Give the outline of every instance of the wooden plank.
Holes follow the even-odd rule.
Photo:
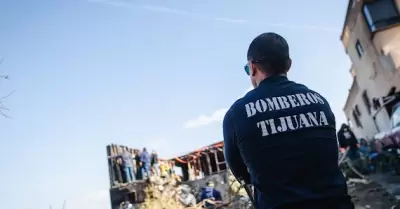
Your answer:
[[[212,169],[210,159],[210,157],[208,153],[206,155],[206,159],[209,173],[207,174],[210,175],[212,174]]]
[[[219,163],[218,159],[217,152],[215,151],[213,152],[216,164],[217,172],[221,171],[220,170],[219,165],[218,161]]]
[[[112,145],[112,156],[118,155],[117,154],[117,149],[116,145]]]
[[[109,169],[109,173],[110,187],[112,187],[114,183],[115,179],[115,173],[113,167],[114,169],[113,160],[109,158],[108,157],[111,156],[112,152],[112,146],[110,145],[106,147],[107,156],[108,165]]]
[[[197,162],[200,173],[201,172],[203,171],[201,164],[201,159],[199,158],[201,157],[197,158]]]
[[[109,145],[107,147],[107,154],[109,154],[111,156],[113,153],[113,144]]]

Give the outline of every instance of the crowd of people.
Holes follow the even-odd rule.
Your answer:
[[[367,140],[363,138],[357,139],[357,138],[351,129],[347,124],[343,124],[337,133],[339,145],[342,153],[347,153],[346,156],[352,163],[352,164],[361,174],[366,174],[379,171],[380,172],[391,172],[394,174],[400,174],[399,167],[399,156],[396,149],[386,149],[386,147],[382,146],[380,141],[376,139],[371,140]]]
[[[174,161],[166,161],[159,159],[156,151],[152,151],[150,154],[145,147],[142,151],[136,149],[133,153],[129,152],[129,148],[125,148],[121,154],[111,157],[115,179],[115,184],[118,185],[125,183],[130,183],[137,180],[145,180],[149,178],[153,175],[159,176],[165,178],[174,172]]]
[[[180,177],[176,175],[174,169],[175,165],[174,161],[163,160],[159,158],[157,152],[153,150],[151,153],[145,148],[141,150],[134,150],[124,147],[122,151],[117,155],[109,157],[112,162],[114,177],[114,185],[119,186],[139,180],[150,180],[150,182],[164,182],[160,185],[164,185],[172,179],[177,182],[181,181]],[[174,192],[177,201],[184,207],[192,207],[197,205],[202,202],[206,208],[214,208],[214,205],[222,202],[222,197],[220,192],[215,187],[213,182],[209,181],[200,191],[194,191],[189,185],[183,184],[177,186]],[[136,205],[129,201],[129,197],[120,204],[120,208],[125,209],[134,209]],[[203,177],[202,173],[194,169],[188,169],[195,175],[189,175],[194,178],[189,180],[195,180],[200,179],[200,176]]]
[[[225,208],[221,205],[232,206],[228,208],[240,209],[244,209],[251,208],[251,202],[249,197],[243,186],[238,182],[231,172],[229,172],[228,179],[229,191],[228,193],[230,197],[228,201],[224,200],[222,195],[220,191],[215,187],[214,181],[207,181],[205,186],[200,189],[200,191],[195,192],[191,187],[185,184],[179,186],[178,194],[180,203],[186,207],[192,207],[200,204],[205,208],[211,209],[216,208]]]
[[[172,178],[172,182],[167,179],[164,181],[151,181],[159,186],[155,186],[160,193],[160,195],[151,195],[152,197],[156,196],[158,201],[171,201],[172,199],[176,201],[180,207],[178,208],[197,208],[201,207],[210,209],[214,209],[218,205],[223,204],[223,199],[220,191],[216,189],[213,181],[208,181],[205,186],[200,189],[200,191],[197,191],[187,184],[183,184],[179,183]],[[167,206],[166,209],[170,209]]]
[[[197,205],[199,204],[197,203],[203,202],[204,203],[204,207],[210,209],[214,208],[216,204],[222,203],[222,197],[220,192],[214,187],[214,182],[210,181],[206,183],[206,186],[201,189],[201,190],[198,194],[194,193],[193,189],[189,186],[185,184],[179,186],[177,193],[177,198],[180,203],[185,207],[193,207]]]

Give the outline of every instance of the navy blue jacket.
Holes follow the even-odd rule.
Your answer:
[[[283,206],[307,202],[318,202],[319,200],[337,198],[346,201],[349,207],[339,207],[343,208],[353,208],[347,192],[346,180],[338,167],[338,150],[335,126],[335,117],[326,99],[319,94],[309,89],[305,86],[288,80],[286,76],[272,76],[262,81],[259,86],[234,103],[225,116],[223,123],[225,157],[229,167],[234,175],[254,185],[255,189],[256,209],[289,208]],[[309,204],[306,208],[312,208]]]

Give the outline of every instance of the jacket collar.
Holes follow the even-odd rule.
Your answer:
[[[259,86],[267,84],[275,83],[283,81],[287,81],[289,79],[285,76],[281,75],[278,75],[274,76],[270,76],[266,78],[260,82]]]

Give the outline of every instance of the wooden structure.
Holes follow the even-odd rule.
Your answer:
[[[182,169],[182,181],[186,182],[195,188],[199,188],[204,186],[206,181],[213,180],[223,192],[226,185],[220,183],[222,182],[226,182],[227,168],[224,157],[223,150],[223,141],[221,141],[199,149],[182,156],[176,157],[167,161],[171,162]],[[127,199],[132,203],[138,204],[143,202],[145,198],[144,188],[147,186],[147,182],[139,180],[128,184],[121,184],[118,179],[118,174],[116,168],[116,158],[112,158],[123,153],[123,151],[127,149],[133,155],[139,150],[120,145],[111,144],[106,147],[107,153],[107,158],[109,170],[110,191],[111,205],[112,209],[118,209],[121,202],[125,201]],[[204,173],[201,179],[195,177],[200,173]]]
[[[115,159],[110,159],[123,153],[124,150],[128,149],[128,150],[134,157],[134,154],[138,151],[140,150],[136,149],[129,148],[126,146],[112,144],[107,146],[107,153],[108,161],[109,173],[110,187],[115,187],[118,180],[118,178],[114,168],[115,168]]]
[[[116,162],[114,157],[119,155],[123,153],[123,151],[127,149],[133,156],[139,150],[130,148],[126,146],[111,144],[106,147],[107,153],[107,158],[109,170],[110,191],[111,207],[113,209],[119,209],[120,203],[128,199],[132,203],[140,203],[144,201],[145,196],[144,189],[147,184],[145,181],[136,181],[132,183],[126,184],[128,183],[122,184],[124,183],[118,181],[118,176],[117,172],[115,168],[116,166]]]
[[[223,150],[224,145],[223,141],[221,141],[199,149],[182,156],[171,159],[171,161],[175,162],[175,165],[182,168],[182,181],[195,180],[199,173],[203,173],[203,177],[223,172],[227,170],[227,164],[226,166]]]

